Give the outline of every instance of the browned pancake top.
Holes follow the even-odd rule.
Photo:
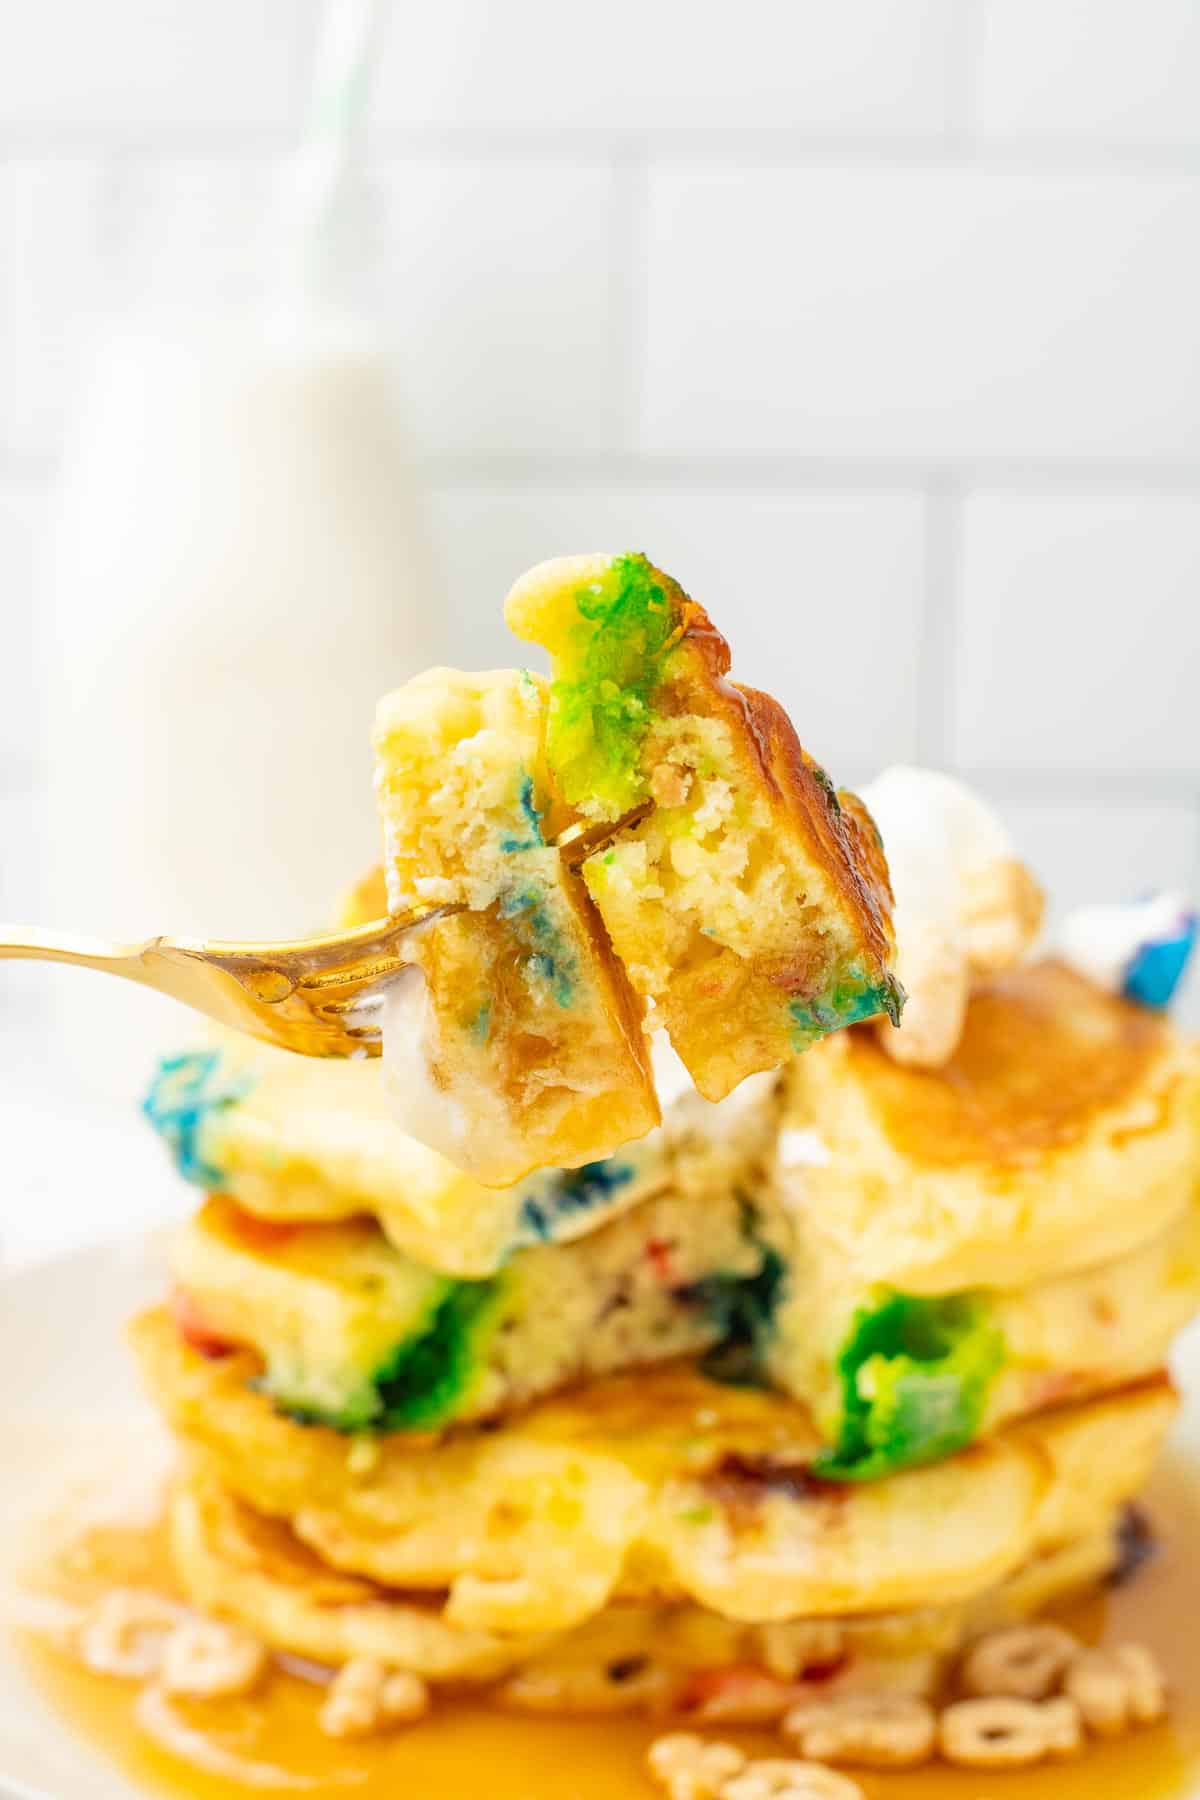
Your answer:
[[[1047,960],[1007,970],[980,983],[972,997],[961,1042],[950,1061],[937,1071],[903,1067],[885,1055],[872,1032],[854,1031],[847,1052],[850,1073],[862,1085],[878,1121],[896,1149],[916,1161],[946,1166],[970,1162],[1020,1164],[1079,1142],[1100,1113],[1126,1103],[1170,1046],[1170,1031],[1158,1016],[1144,1008],[1104,993],[1060,963]],[[1145,1128],[1161,1122],[1157,1108]]]

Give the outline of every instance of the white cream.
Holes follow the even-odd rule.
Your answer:
[[[383,999],[382,1026],[384,1082],[395,1119],[405,1132],[461,1166],[474,1120],[429,1075],[429,1039],[432,1020],[427,984],[420,968],[410,966],[389,984]]]
[[[972,971],[1000,968],[1020,959],[1035,932],[1039,912],[1034,885],[1016,856],[1011,839],[999,819],[967,785],[941,772],[901,765],[890,768],[861,792],[882,836],[895,899],[896,971],[908,997],[900,1028],[881,1027],[880,1042],[900,1062],[937,1067],[952,1055],[962,1033]]]

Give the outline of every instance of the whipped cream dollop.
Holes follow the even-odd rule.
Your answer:
[[[1154,1008],[1166,1008],[1179,987],[1198,937],[1198,912],[1177,892],[1165,891],[1134,902],[1082,907],[1065,916],[1056,935],[1056,948],[1062,960],[1102,988]]]
[[[1044,899],[1035,880],[1017,856],[1006,828],[981,798],[963,782],[936,770],[900,765],[889,768],[860,792],[882,835],[895,900],[896,972],[908,996],[900,1027],[880,1026],[881,1045],[898,1061],[919,1066],[939,1066],[952,1055],[961,1037],[972,976],[1009,966],[1025,955],[1040,927]]]

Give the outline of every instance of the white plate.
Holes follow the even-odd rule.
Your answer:
[[[131,1461],[152,1460],[164,1444],[160,1427],[135,1387],[123,1343],[123,1324],[136,1309],[162,1294],[161,1259],[153,1240],[81,1251],[0,1279],[0,1553],[10,1553],[28,1533],[29,1524],[49,1511],[71,1481],[110,1467],[118,1484]],[[141,1794],[69,1731],[35,1691],[0,1630],[0,1800],[134,1800]],[[1176,1429],[1176,1441],[1200,1456],[1200,1320],[1176,1345],[1175,1374],[1191,1392]]]
[[[115,1485],[128,1468],[131,1449],[151,1459],[163,1439],[159,1425],[136,1388],[121,1334],[129,1316],[163,1291],[161,1260],[152,1241],[81,1250],[0,1279],[0,1561],[9,1564],[23,1554],[30,1528],[88,1471],[112,1470]],[[0,1800],[130,1800],[137,1790],[65,1727],[32,1686],[0,1626]]]

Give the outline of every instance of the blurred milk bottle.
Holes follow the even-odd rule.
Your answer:
[[[377,855],[369,741],[373,704],[382,692],[433,660],[442,607],[427,555],[421,501],[393,401],[391,364],[370,303],[371,237],[350,127],[360,110],[372,16],[361,0],[341,0],[328,17],[311,136],[288,170],[285,190],[266,208],[237,168],[183,169],[139,207],[141,243],[127,260],[133,288],[101,343],[66,464],[55,544],[49,715],[49,919],[82,932],[133,937],[159,931],[243,938],[300,935],[327,922],[335,894]],[[60,1041],[90,1088],[127,1096],[142,1085],[155,1049],[201,1029],[135,988],[61,971],[56,986]]]

